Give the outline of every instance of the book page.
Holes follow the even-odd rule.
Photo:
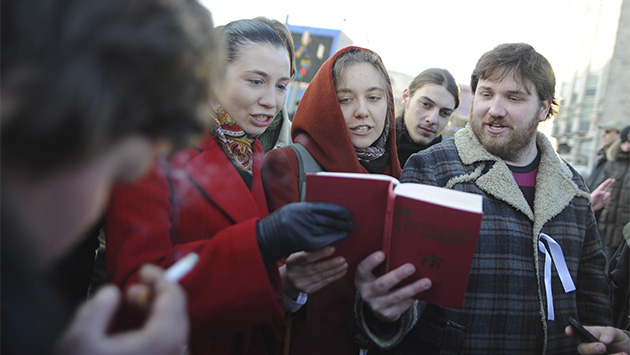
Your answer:
[[[428,185],[416,183],[403,183],[397,185],[394,190],[394,194],[418,200],[425,201],[435,204],[472,212],[482,212],[482,196],[474,194]]]
[[[385,181],[390,181],[396,183],[394,184],[399,184],[399,181],[395,178],[391,176],[382,174],[375,174],[355,173],[333,172],[317,172],[316,175],[320,175],[336,177],[348,178],[363,179]]]

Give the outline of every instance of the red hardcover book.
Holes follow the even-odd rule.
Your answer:
[[[385,266],[379,272],[392,270],[406,263],[413,263],[417,272],[398,286],[426,277],[432,280],[432,288],[417,295],[417,299],[451,308],[461,308],[465,294],[469,274],[483,214],[481,196],[469,193],[416,183],[400,183],[393,177],[375,174],[339,173],[321,172],[307,175],[306,201],[321,201],[337,203],[350,209],[356,230],[345,239],[336,244],[336,255],[343,255],[351,266],[347,277],[353,280],[357,264],[374,251],[383,250],[386,255]]]

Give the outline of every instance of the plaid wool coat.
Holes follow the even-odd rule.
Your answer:
[[[534,209],[530,208],[506,164],[483,148],[468,125],[457,133],[455,137],[411,157],[401,176],[401,182],[416,182],[450,188],[482,195],[484,215],[470,276],[463,308],[456,310],[418,302],[401,319],[399,329],[377,323],[359,299],[355,308],[354,324],[357,341],[373,349],[368,353],[408,354],[454,353],[469,354],[575,354],[578,341],[566,336],[564,330],[570,316],[586,324],[609,325],[611,317],[604,269],[605,259],[590,202],[590,195],[581,177],[570,165],[558,158],[549,141],[539,132],[536,142],[541,155],[537,176]],[[560,244],[576,290],[566,293],[560,281],[556,267],[552,267],[553,321],[549,315],[544,276],[545,255],[539,250],[539,236],[542,232]]]

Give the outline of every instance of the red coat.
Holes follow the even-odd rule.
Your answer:
[[[339,51],[325,62],[314,77],[299,104],[292,126],[292,136],[294,141],[303,144],[325,171],[364,173],[368,173],[367,169],[359,162],[342,113],[333,81],[332,69],[335,61],[340,54],[350,50],[367,50],[359,47],[347,47]],[[358,347],[350,341],[347,330],[354,304],[355,288],[353,282],[355,270],[350,270],[345,277],[308,296],[308,301],[295,317],[292,322],[290,345],[290,354],[308,355],[331,354],[358,354]],[[269,151],[265,157],[262,173],[269,209],[273,211],[288,203],[299,201],[298,186],[298,163],[295,153],[288,146]],[[386,150],[390,157],[383,173],[399,178],[400,166],[397,157],[393,97],[389,96],[391,107],[389,126],[389,138]]]
[[[259,325],[283,317],[281,285],[276,265],[265,268],[259,251],[255,228],[255,222],[268,215],[260,174],[263,152],[259,141],[254,144],[254,161],[253,184],[251,192],[220,146],[208,135],[202,143],[201,149],[190,149],[155,167],[148,177],[135,183],[116,187],[106,215],[107,266],[110,279],[118,285],[128,284],[137,278],[135,273],[143,263],[154,263],[166,268],[184,254],[194,250],[201,258],[191,273],[179,281],[187,292],[192,331],[190,344],[193,353],[232,354],[266,354],[263,331]]]

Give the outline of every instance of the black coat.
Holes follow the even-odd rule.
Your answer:
[[[396,118],[396,134],[397,146],[398,158],[402,169],[411,155],[427,148],[441,142],[443,138],[441,134],[438,136],[427,145],[420,145],[412,141],[405,126],[403,122],[403,116]]]
[[[622,241],[623,237],[622,229],[630,220],[630,152],[621,151],[621,141],[616,141],[609,149],[607,155],[608,161],[605,168],[603,180],[610,178],[617,179],[610,189],[611,193],[611,199],[604,207],[598,221],[598,226],[605,245],[614,249],[618,248]]]

